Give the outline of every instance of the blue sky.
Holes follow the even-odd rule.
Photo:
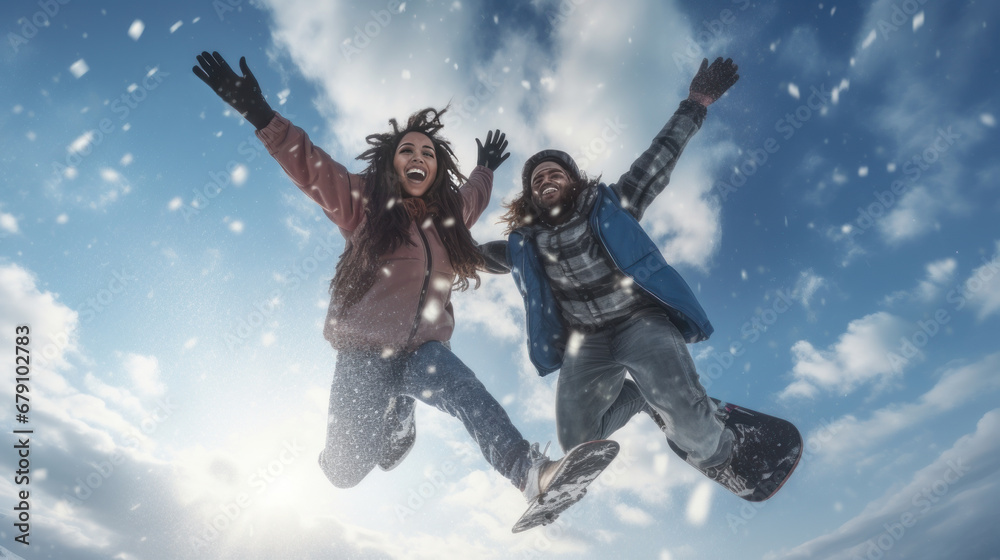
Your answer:
[[[1000,7],[990,2],[925,0],[817,3],[736,0],[611,3],[594,1],[349,3],[290,0],[92,4],[52,2],[4,3],[0,116],[0,338],[12,364],[16,325],[31,325],[31,484],[15,484],[14,435],[0,457],[0,545],[26,559],[309,558],[803,558],[986,558],[996,553],[1000,455],[999,377],[1000,247],[996,113],[995,33]],[[674,457],[651,421],[639,416],[617,434],[623,453],[558,526],[513,536],[508,530],[524,508],[523,497],[486,464],[458,421],[421,405],[415,450],[395,472],[375,472],[351,491],[332,488],[316,467],[335,355],[321,335],[329,281],[344,240],[317,207],[295,188],[252,136],[253,130],[189,71],[201,50],[217,50],[234,63],[245,55],[272,104],[353,172],[366,135],[425,106],[452,105],[445,130],[466,173],[475,164],[475,138],[498,126],[507,133],[513,155],[496,173],[492,204],[472,232],[481,241],[500,237],[501,202],[516,195],[521,162],[542,147],[564,148],[591,174],[617,179],[673,113],[702,57],[732,56],[742,78],[710,113],[643,223],[697,292],[717,331],[709,341],[690,347],[710,395],[793,420],[809,443],[800,468],[774,499],[757,508],[727,494]],[[455,351],[499,398],[529,441],[554,441],[554,378],[538,379],[525,356],[522,303],[509,277],[489,277],[480,290],[456,295]],[[15,493],[30,490],[30,547],[14,541]],[[10,372],[1,388],[3,426],[16,429]]]

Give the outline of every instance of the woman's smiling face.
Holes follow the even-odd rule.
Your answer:
[[[426,193],[436,178],[437,168],[436,153],[432,140],[426,135],[419,132],[409,132],[403,136],[396,149],[394,160],[394,167],[401,181],[403,189],[408,196],[419,197]]]

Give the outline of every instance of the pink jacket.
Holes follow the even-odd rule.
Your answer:
[[[411,351],[428,341],[449,341],[454,327],[454,318],[449,296],[456,276],[447,253],[433,225],[425,220],[426,227],[411,223],[410,236],[415,245],[404,244],[391,254],[385,255],[382,273],[368,292],[336,322],[332,301],[323,334],[336,349],[376,349],[386,351]],[[322,207],[325,213],[340,229],[348,240],[365,219],[361,197],[363,187],[360,175],[350,173],[321,149],[314,146],[304,131],[277,113],[269,125],[256,133],[270,153],[299,188]],[[489,204],[492,187],[492,170],[478,165],[460,189],[463,200],[463,221],[470,228]]]

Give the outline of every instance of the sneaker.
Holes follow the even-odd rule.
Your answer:
[[[530,464],[522,491],[528,503],[528,508],[511,530],[516,533],[541,525],[546,525],[555,521],[562,512],[583,498],[586,494],[588,485],[613,461],[619,450],[619,446],[615,441],[599,440],[584,443],[570,449],[562,459],[553,462],[546,455],[548,444],[544,451],[539,451],[537,443],[532,445],[529,451]]]
[[[538,499],[548,488],[554,474],[558,469],[560,461],[551,461],[546,454],[551,442],[547,442],[545,449],[539,452],[539,442],[531,445],[529,451],[529,466],[524,487],[522,491],[525,498],[529,503]]]
[[[743,499],[756,502],[766,500],[779,490],[796,466],[802,452],[801,438],[794,426],[782,420],[778,424],[775,418],[748,410],[741,407],[717,401],[718,413],[728,431],[733,434],[732,450],[729,457],[719,465],[704,467],[688,462],[704,474]],[[668,439],[668,444],[677,455],[687,462],[687,454]]]
[[[394,399],[386,413],[386,419],[384,436],[386,441],[382,456],[378,462],[379,467],[384,471],[390,471],[399,465],[405,458],[412,448],[415,440],[415,420],[414,416],[415,402],[413,398],[405,396],[399,396]]]

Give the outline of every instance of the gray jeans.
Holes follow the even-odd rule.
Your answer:
[[[585,335],[579,348],[576,352],[567,351],[558,379],[556,410],[559,442],[564,450],[587,441],[606,438],[626,424],[632,416],[651,405],[666,423],[666,436],[688,454],[688,460],[697,466],[714,466],[729,457],[732,437],[716,414],[717,408],[700,383],[693,360],[680,333],[665,314],[653,314],[630,319]],[[634,384],[626,379],[626,371],[631,374]]]
[[[375,466],[383,452],[386,414],[392,400],[402,396],[419,400],[461,420],[489,463],[516,486],[522,487],[529,467],[529,445],[512,423],[502,407],[475,376],[473,372],[440,342],[427,342],[413,352],[398,353],[390,357],[382,357],[379,352],[353,351],[339,351],[330,394],[326,443],[319,459],[320,466],[330,481],[340,489],[356,486]]]

